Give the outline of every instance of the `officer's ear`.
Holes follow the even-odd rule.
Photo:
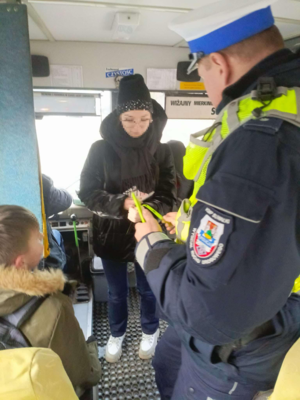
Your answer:
[[[209,55],[209,56],[212,67],[214,69],[216,78],[219,83],[220,84],[225,88],[231,84],[231,69],[230,64],[227,59],[223,54],[219,53],[213,53]]]

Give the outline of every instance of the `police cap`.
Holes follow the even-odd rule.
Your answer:
[[[201,7],[194,10],[189,13],[178,18],[170,24],[170,29],[176,32],[187,41],[191,51],[190,58],[192,62],[189,72],[193,70],[198,60],[211,53],[220,51],[234,44],[238,43],[267,29],[274,25],[274,19],[270,6],[278,0],[200,0]]]

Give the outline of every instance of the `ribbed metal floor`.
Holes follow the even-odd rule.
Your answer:
[[[115,364],[107,363],[104,358],[101,358],[103,373],[102,379],[99,384],[99,400],[129,400],[133,399],[160,400],[159,393],[156,386],[153,368],[152,369],[151,360],[141,360],[138,355],[138,351],[142,333],[140,323],[140,303],[139,296],[135,288],[131,288],[128,301],[129,316],[127,332],[123,345],[123,351],[121,360]],[[108,320],[108,314],[107,303],[95,303],[94,309],[93,328],[93,332],[98,342],[98,346],[104,347],[109,339],[110,332]],[[161,320],[160,325],[161,334],[165,331],[167,324]]]

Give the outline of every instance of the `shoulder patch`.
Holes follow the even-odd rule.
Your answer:
[[[195,262],[204,266],[209,266],[214,264],[221,258],[224,253],[229,236],[232,232],[233,220],[231,216],[225,216],[214,210],[206,207],[205,212],[198,228],[194,228],[190,237],[190,242],[189,244],[191,255]]]

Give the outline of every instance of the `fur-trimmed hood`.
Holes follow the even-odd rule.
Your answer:
[[[65,285],[66,279],[61,270],[57,270],[41,271],[37,269],[33,271],[30,271],[13,267],[5,267],[0,264],[0,316],[13,312],[27,302],[29,296],[44,296],[53,294],[63,290]]]

